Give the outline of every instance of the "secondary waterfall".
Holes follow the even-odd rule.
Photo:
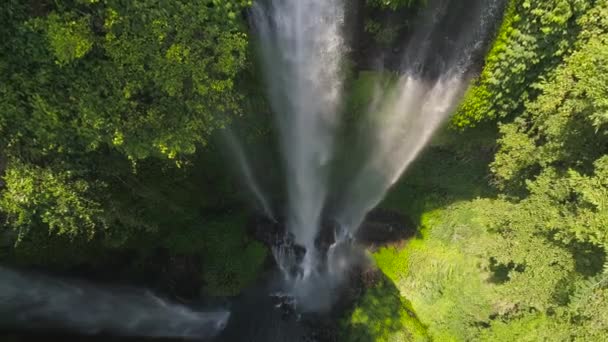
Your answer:
[[[26,327],[30,329],[62,329],[92,335],[102,333],[125,336],[141,336],[165,338],[194,338],[198,339],[212,337],[222,330],[226,324],[230,315],[227,311],[220,310],[208,312],[198,312],[181,305],[168,302],[146,291],[128,288],[105,288],[81,282],[73,281],[33,274],[19,273],[0,266],[0,317],[4,318],[0,323],[12,327]]]
[[[469,18],[454,18],[450,14],[450,1],[437,0],[431,3],[409,44],[406,48],[402,68],[403,72],[395,82],[387,86],[378,84],[369,113],[369,129],[366,133],[370,141],[369,155],[343,194],[339,209],[335,217],[342,226],[354,234],[368,212],[381,202],[389,188],[394,184],[427,144],[435,132],[456,107],[463,95],[470,80],[469,74],[474,58],[483,53],[483,49],[497,17],[502,9],[501,0],[488,1],[482,4],[466,4]]]
[[[239,168],[244,183],[248,188],[257,203],[257,205],[269,219],[276,221],[276,218],[266,194],[262,190],[262,189],[253,173],[250,163],[242,147],[233,132],[229,130],[225,130],[223,136],[229,149]]]

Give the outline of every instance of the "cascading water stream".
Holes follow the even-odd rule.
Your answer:
[[[268,218],[275,222],[277,221],[267,196],[263,193],[261,188],[254,175],[249,162],[240,144],[235,135],[228,129],[223,132],[223,136],[238,165],[245,183],[254,197],[257,203],[260,208]]]
[[[438,0],[430,3],[428,13],[423,16],[423,21],[406,49],[403,65],[404,73],[395,83],[386,88],[378,85],[369,113],[373,117],[370,121],[371,150],[367,159],[357,173],[342,197],[340,208],[335,216],[342,227],[354,235],[368,212],[379,204],[391,186],[395,184],[403,173],[428,143],[435,132],[456,107],[463,95],[470,80],[469,74],[473,62],[473,58],[483,52],[484,44],[501,9],[502,0],[494,0],[466,8],[472,17],[469,21],[458,18],[455,25],[448,25],[449,33],[441,32],[440,25],[450,17],[449,1]],[[432,50],[441,48],[430,44],[436,35],[445,40],[447,35],[456,35],[447,41],[442,56],[437,56],[437,52]]]
[[[85,283],[63,280],[40,275],[21,273],[0,267],[0,324],[14,328],[25,327],[29,329],[63,329],[77,333],[94,335],[101,333],[123,336],[202,339],[214,336],[224,328],[230,316],[229,312],[221,310],[209,312],[196,312],[184,306],[168,302],[146,291],[133,289],[104,288]]]
[[[271,103],[276,116],[287,173],[286,177],[288,197],[287,228],[293,235],[296,243],[307,248],[302,265],[302,277],[306,278],[316,272],[317,260],[315,241],[321,225],[321,217],[327,195],[328,183],[328,164],[332,158],[334,129],[337,124],[341,89],[340,64],[344,48],[341,30],[345,8],[340,0],[272,0],[256,3],[252,11],[254,24],[261,43],[261,53],[266,73]]]

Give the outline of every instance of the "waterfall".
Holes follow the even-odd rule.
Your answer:
[[[336,217],[337,221],[354,235],[367,213],[381,202],[389,188],[394,184],[427,144],[440,125],[448,118],[460,101],[470,81],[470,70],[475,57],[484,53],[484,45],[500,12],[502,0],[494,0],[474,5],[468,3],[466,9],[470,18],[455,18],[450,5],[455,6],[453,2],[442,0],[429,2],[429,7],[416,27],[418,28],[405,51],[401,77],[387,89],[379,84],[368,114],[371,118],[369,130],[364,133],[371,137],[369,156],[344,192]]]
[[[194,338],[198,339],[212,337],[222,330],[226,324],[230,315],[227,311],[219,310],[208,312],[197,312],[182,305],[171,303],[154,295],[147,291],[128,288],[104,288],[83,282],[71,281],[34,274],[20,273],[0,267],[0,317],[4,318],[0,323],[12,327],[26,327],[30,329],[63,329],[84,334],[93,335],[103,333],[112,335],[169,338]]]
[[[307,251],[302,266],[304,278],[315,272],[317,260],[314,243],[320,228],[321,218],[327,195],[329,163],[332,159],[334,130],[337,123],[342,83],[340,75],[341,59],[344,49],[341,27],[343,23],[344,7],[340,0],[272,0],[264,3],[256,3],[252,11],[253,22],[261,45],[261,53],[269,90],[269,96],[279,129],[282,150],[287,172],[286,177],[288,197],[287,227],[294,237],[296,243],[305,247]]]
[[[286,172],[287,194],[287,227],[297,245],[304,247],[306,255],[299,261],[287,250],[278,249],[274,254],[289,281],[291,292],[312,311],[324,307],[318,303],[331,303],[331,292],[342,280],[349,267],[348,256],[358,255],[344,245],[350,244],[367,213],[381,202],[386,193],[428,143],[434,133],[457,106],[468,85],[475,58],[482,54],[503,0],[479,1],[471,4],[445,0],[430,0],[406,47],[398,81],[387,88],[379,84],[368,114],[369,125],[359,140],[369,141],[368,153],[340,191],[333,215],[340,226],[336,232],[336,242],[326,251],[319,251],[314,242],[319,235],[328,196],[328,172],[334,157],[334,135],[339,118],[342,82],[340,64],[346,50],[343,37],[344,3],[338,0],[269,0],[256,3],[252,10],[252,19],[260,46],[260,53],[268,87],[268,93],[279,131]],[[293,263],[299,263],[295,273]]]

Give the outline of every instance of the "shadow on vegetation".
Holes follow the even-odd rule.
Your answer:
[[[489,165],[492,161],[498,134],[495,127],[487,126],[482,126],[469,130],[465,134],[446,127],[436,135],[429,147],[425,149],[393,188],[380,206],[387,209],[395,210],[404,214],[412,220],[419,228],[422,224],[422,217],[424,213],[448,206],[453,203],[472,200],[479,197],[487,198],[496,196],[496,190],[490,186],[490,176]],[[416,237],[422,237],[419,229]]]
[[[421,324],[405,298],[401,297],[400,292],[392,281],[378,270],[373,277],[377,277],[374,285],[365,290],[354,308],[347,317],[343,325],[342,337],[344,341],[362,342],[383,341],[410,341],[418,337],[426,337],[426,328]]]

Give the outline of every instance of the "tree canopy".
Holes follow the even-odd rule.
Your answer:
[[[128,168],[114,166],[114,170],[99,166],[113,158],[128,158],[135,167],[139,161],[149,158],[180,160],[194,153],[198,146],[205,145],[213,131],[226,125],[240,110],[241,97],[235,84],[238,75],[246,66],[248,38],[240,13],[250,5],[249,1],[113,1],[81,0],[54,2],[29,2],[10,0],[0,10],[3,24],[0,43],[0,148],[7,163],[4,181],[7,189],[2,196],[2,208],[15,227],[26,228],[42,223],[57,233],[93,235],[111,225],[108,208],[117,200],[105,194],[109,180],[131,172]]]

